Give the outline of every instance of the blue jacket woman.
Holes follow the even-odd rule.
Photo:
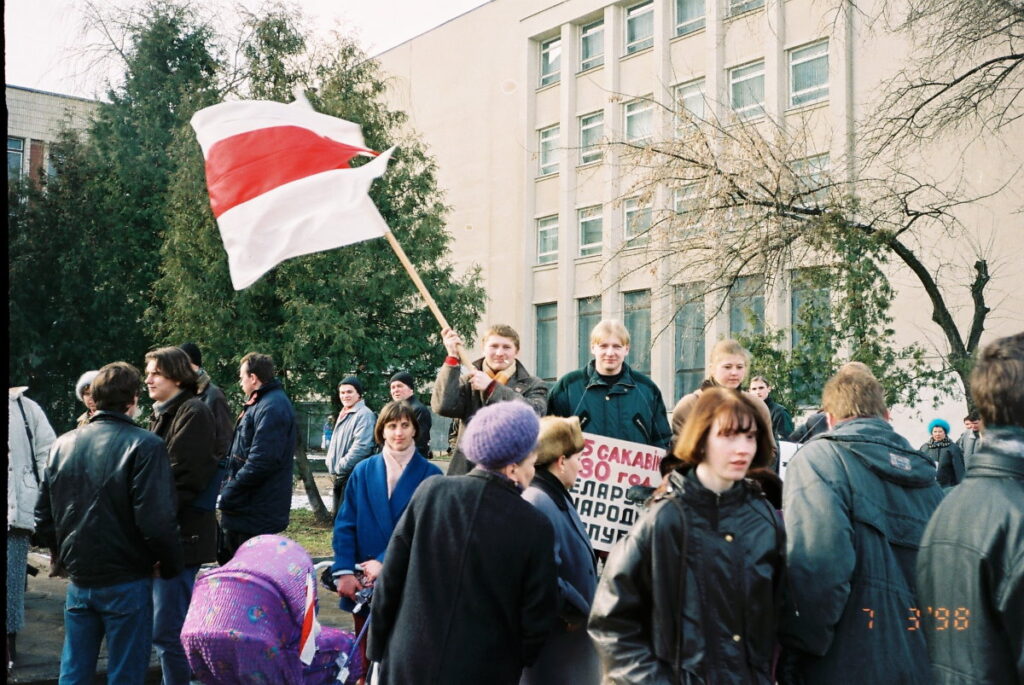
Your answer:
[[[441,474],[441,470],[415,451],[414,439],[416,431],[415,411],[406,401],[389,403],[382,410],[374,431],[375,439],[385,444],[382,452],[359,463],[354,469],[346,487],[342,506],[336,518],[332,543],[335,556],[332,572],[339,581],[340,607],[351,612],[356,607],[351,595],[360,588],[355,577],[356,564],[363,565],[365,586],[372,585],[384,561],[384,554],[394,528],[418,486],[427,478]]]

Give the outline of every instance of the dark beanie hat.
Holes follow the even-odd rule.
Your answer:
[[[540,425],[538,417],[526,403],[512,400],[485,407],[473,415],[459,444],[468,460],[488,470],[499,470],[507,465],[522,462],[535,449]]]
[[[352,375],[344,378],[339,384],[339,389],[341,385],[350,385],[355,388],[355,389],[361,398],[364,394],[364,389],[362,383],[356,376]]]
[[[179,346],[187,355],[193,364],[202,368],[202,357],[199,347],[193,342],[187,342]]]
[[[410,389],[415,390],[415,382],[413,377],[408,371],[399,371],[390,378],[389,384],[397,381],[402,383],[409,387]]]

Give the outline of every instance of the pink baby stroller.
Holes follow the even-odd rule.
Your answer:
[[[366,672],[353,635],[343,630],[319,625],[316,619],[317,605],[313,564],[304,549],[292,540],[277,535],[261,535],[244,543],[229,563],[197,578],[181,637],[194,678],[207,685],[234,685],[267,684],[312,685],[335,683],[342,668],[348,666],[348,676],[344,682],[353,683]]]

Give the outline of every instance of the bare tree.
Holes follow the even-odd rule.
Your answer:
[[[887,5],[886,26],[912,40],[910,60],[887,85],[875,131],[875,150],[881,150],[889,145],[931,140],[937,134],[955,132],[994,132],[1019,119],[1024,112],[1024,3],[1019,0],[907,0]]]
[[[661,284],[676,284],[701,280],[704,294],[717,294],[717,315],[742,277],[757,274],[769,281],[790,269],[832,263],[844,257],[842,246],[855,243],[879,261],[900,263],[917,279],[932,305],[932,318],[943,335],[943,360],[959,377],[969,397],[969,368],[989,311],[984,292],[990,278],[987,259],[979,257],[966,267],[973,271],[965,280],[937,279],[938,271],[956,266],[930,248],[939,234],[955,239],[969,231],[958,218],[958,209],[980,199],[925,176],[875,161],[872,172],[849,177],[830,169],[845,169],[847,160],[826,160],[808,153],[814,149],[802,132],[786,131],[764,118],[754,123],[695,120],[682,111],[674,113],[680,122],[675,138],[646,144],[610,142],[630,182],[622,197],[635,197],[652,208],[649,224],[627,228],[627,238],[616,252],[622,270],[620,279],[640,270],[658,272]],[[969,325],[961,330],[950,303],[957,286],[969,290],[973,309]]]

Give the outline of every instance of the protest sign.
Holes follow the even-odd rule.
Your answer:
[[[585,444],[580,456],[581,468],[570,494],[595,550],[609,551],[614,543],[629,531],[641,511],[641,506],[629,503],[625,498],[626,491],[633,485],[657,486],[661,481],[659,466],[665,453],[664,449],[587,433],[583,433]]]

